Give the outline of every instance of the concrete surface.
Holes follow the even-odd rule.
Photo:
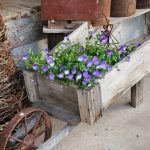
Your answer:
[[[115,103],[106,110],[104,111],[103,116],[102,118],[93,125],[92,126],[85,124],[81,123],[77,126],[75,128],[63,141],[56,146],[53,150],[150,150],[150,91],[150,75],[144,79],[144,102],[137,108],[132,108],[129,104],[130,100],[129,96],[131,92],[128,92],[119,99],[117,103]]]

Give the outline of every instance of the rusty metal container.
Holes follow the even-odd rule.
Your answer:
[[[136,11],[136,0],[112,0],[111,5],[111,17],[127,17],[133,15]]]
[[[90,21],[93,20],[99,20],[98,22],[102,24],[105,24],[106,22],[106,17],[109,18],[110,14],[110,12],[111,0],[42,0],[42,19],[45,20],[84,20]]]
[[[150,8],[150,0],[137,0],[137,8],[140,9]]]

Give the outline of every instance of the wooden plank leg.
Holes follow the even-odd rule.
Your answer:
[[[77,90],[78,97],[79,109],[80,113],[81,121],[87,123],[92,124],[96,121],[101,117],[102,117],[102,108],[101,91],[100,86],[96,85],[98,86],[95,86],[95,87],[88,91],[84,90]]]
[[[143,98],[143,79],[141,80],[137,83],[131,88],[131,106],[136,108],[141,102],[142,104]]]

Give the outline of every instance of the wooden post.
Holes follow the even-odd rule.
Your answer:
[[[24,71],[23,70],[24,78],[26,87],[27,95],[28,93],[28,97],[32,103],[33,102],[34,102],[38,100],[38,90],[36,76],[34,72]]]
[[[97,86],[88,91],[84,90],[77,90],[78,98],[79,108],[81,121],[86,123],[93,124],[96,120],[102,116],[102,110],[101,93],[100,87],[98,84]]]
[[[143,80],[142,78],[139,82],[134,85],[131,89],[131,106],[135,107],[136,108],[143,100]]]

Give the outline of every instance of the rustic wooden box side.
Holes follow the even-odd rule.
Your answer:
[[[150,40],[149,40],[130,55],[131,57],[131,61],[129,62],[123,61],[125,62],[121,62],[117,65],[118,67],[113,69],[113,70],[106,75],[104,79],[101,80],[100,84],[101,88],[102,102],[103,109],[105,109],[113,102],[122,94],[124,93],[147,75],[150,71],[150,50],[149,52],[150,46]],[[117,70],[119,69],[120,71]]]

